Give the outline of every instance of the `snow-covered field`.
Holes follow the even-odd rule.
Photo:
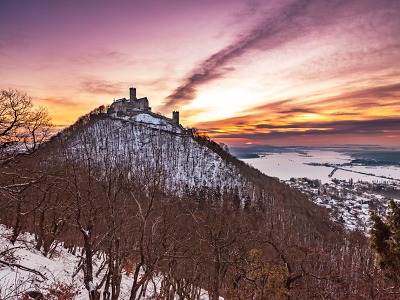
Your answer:
[[[339,152],[318,150],[311,150],[304,154],[295,152],[279,153],[271,153],[259,158],[247,159],[242,160],[270,176],[277,177],[282,180],[288,180],[291,178],[301,178],[306,177],[310,179],[320,179],[322,183],[327,183],[332,180],[328,175],[333,171],[332,167],[309,165],[311,163],[317,163],[341,164],[351,162],[351,156]],[[368,166],[347,166],[342,168],[350,171],[338,169],[332,177],[341,180],[348,180],[352,178],[355,181],[379,182],[385,180],[375,176],[385,176],[395,178],[400,180],[400,168],[392,166],[366,167]],[[354,172],[369,173],[376,175],[372,176]]]

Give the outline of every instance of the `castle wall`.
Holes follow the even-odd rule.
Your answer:
[[[118,112],[127,113],[127,107],[128,109],[127,103],[128,103],[126,99],[121,99],[113,103],[112,104],[109,109],[109,113],[113,113]]]
[[[136,99],[138,100],[134,101],[133,105],[137,107],[135,108],[145,111],[150,111],[151,109],[149,107],[149,102],[147,98],[142,98],[140,99]]]

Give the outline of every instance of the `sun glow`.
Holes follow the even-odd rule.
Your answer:
[[[225,89],[209,89],[200,91],[199,94],[194,101],[185,107],[184,110],[198,110],[202,111],[191,118],[191,121],[196,123],[199,122],[225,119],[237,116],[248,107],[252,103],[257,103],[256,97],[248,92],[247,90],[236,88],[224,90]]]

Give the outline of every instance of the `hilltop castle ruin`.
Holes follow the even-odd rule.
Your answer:
[[[149,104],[149,100],[145,97],[138,99],[136,95],[136,88],[131,87],[129,91],[130,96],[129,99],[123,98],[115,100],[111,105],[106,114],[113,116],[129,116],[131,117],[139,114],[144,113],[160,118],[161,116],[157,114],[152,113]],[[172,111],[172,119],[162,117],[170,121],[171,124],[179,125],[179,111]]]

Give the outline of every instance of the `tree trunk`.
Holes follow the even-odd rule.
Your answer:
[[[19,201],[18,202],[17,207],[16,218],[12,233],[12,235],[10,239],[10,242],[14,245],[21,231],[22,216],[21,211],[21,205]]]
[[[43,244],[44,234],[44,222],[45,216],[44,211],[40,211],[39,222],[39,229],[38,231],[37,242],[35,247],[39,252]]]

